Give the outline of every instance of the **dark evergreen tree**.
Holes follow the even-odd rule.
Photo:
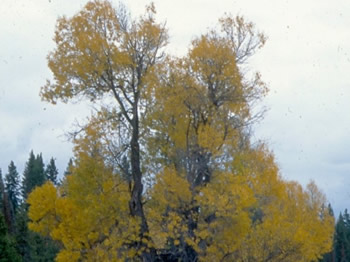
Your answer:
[[[28,221],[27,210],[27,205],[26,203],[22,203],[19,208],[18,211],[16,218],[16,233],[15,237],[17,245],[17,248],[21,257],[22,257],[23,261],[30,261],[30,249],[29,230],[27,225]]]
[[[71,174],[71,170],[74,165],[73,163],[73,159],[71,158],[70,158],[66,169],[64,173],[64,177],[65,177]]]
[[[16,222],[16,239],[19,252],[22,257],[23,261],[53,261],[59,249],[56,242],[47,237],[43,237],[29,230],[28,225],[29,220],[27,214],[28,206],[24,201],[18,211]],[[27,199],[28,195],[35,187],[40,186],[49,178],[57,182],[57,169],[54,162],[51,161],[47,169],[45,169],[42,154],[35,156],[32,150],[26,164],[23,176],[22,189],[23,200]]]
[[[58,243],[57,243],[48,237],[44,237],[28,229],[28,223],[29,221],[27,213],[27,206],[23,203],[19,208],[18,214],[16,220],[16,228],[17,226],[16,237],[17,247],[22,258],[24,262],[39,261],[54,261],[59,249]]]
[[[26,164],[23,176],[22,191],[22,192],[23,199],[26,199],[29,193],[37,186],[44,184],[45,180],[45,176],[43,159],[41,154],[36,157],[34,155],[33,151],[31,151],[29,158]]]
[[[0,212],[0,262],[14,262],[21,261],[20,257],[16,250],[14,241],[12,239],[7,232],[7,230],[4,218],[2,214]]]
[[[20,178],[15,165],[13,161],[12,160],[8,168],[8,173],[6,174],[5,181],[5,189],[8,195],[9,201],[10,203],[12,216],[14,217],[19,205],[20,193]]]
[[[58,183],[58,170],[56,166],[54,158],[51,158],[49,163],[46,168],[45,173],[47,179],[51,181],[54,185],[57,185]]]
[[[13,231],[13,218],[11,215],[11,209],[7,192],[6,191],[4,186],[2,174],[1,169],[0,170],[0,188],[2,204],[2,213],[4,216],[7,227],[12,233]]]
[[[343,216],[344,224],[347,230],[347,236],[350,241],[349,232],[350,234],[350,216],[347,209],[345,209],[344,212]]]
[[[345,234],[347,241],[346,247],[345,249],[346,261],[350,261],[350,216],[347,209],[345,209],[344,212],[343,217],[345,229]]]
[[[2,213],[3,215],[3,201],[4,187],[1,186],[2,184],[3,186],[2,176],[2,172],[0,168],[0,215]]]
[[[34,177],[35,160],[35,156],[33,152],[31,150],[28,161],[26,162],[25,169],[23,174],[22,189],[22,193],[23,199],[26,199],[28,195],[33,188],[34,187],[32,179],[30,179]]]
[[[74,166],[73,160],[74,159],[70,158],[65,171],[64,171],[62,179],[60,181],[60,185],[63,185],[65,183],[66,179],[66,177],[70,175],[72,173],[72,169]]]
[[[328,212],[332,217],[336,217],[334,215],[334,212],[332,207],[330,203],[328,205]]]
[[[44,262],[49,261],[55,261],[55,258],[59,250],[59,248],[58,243],[57,243],[50,238],[48,237],[44,237],[35,232],[29,231],[29,243],[30,241],[29,257],[30,259],[26,261],[40,261]]]
[[[38,186],[40,186],[45,183],[47,179],[45,173],[45,167],[43,159],[41,152],[40,154],[36,156],[34,168],[34,175],[35,173],[34,180],[34,187],[31,189],[33,189]]]
[[[336,255],[336,261],[339,262],[345,262],[350,261],[350,245],[348,237],[348,233],[349,227],[348,229],[344,220],[344,216],[340,213],[338,220],[336,224],[335,233],[335,240],[334,247]]]

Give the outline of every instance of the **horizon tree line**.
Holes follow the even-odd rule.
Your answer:
[[[59,249],[59,245],[51,239],[40,235],[28,229],[28,205],[26,202],[28,196],[35,188],[44,184],[45,182],[50,181],[57,186],[65,179],[65,175],[69,173],[69,167],[72,163],[72,160],[69,161],[68,166],[60,178],[58,170],[56,166],[55,158],[51,157],[47,164],[45,165],[42,154],[35,155],[32,149],[27,160],[22,176],[18,171],[14,161],[10,161],[7,172],[3,173],[0,167],[0,261],[53,261]]]

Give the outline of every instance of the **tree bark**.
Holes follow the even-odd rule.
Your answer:
[[[139,123],[137,103],[137,99],[135,99],[135,103],[133,108],[132,131],[132,137],[130,142],[131,150],[131,170],[132,174],[133,182],[131,193],[131,198],[129,203],[130,213],[133,216],[139,217],[141,221],[139,234],[140,240],[136,243],[137,249],[146,248],[141,240],[145,238],[149,240],[149,236],[145,236],[149,231],[149,230],[143,207],[142,198],[143,188],[141,167],[140,156],[139,133]],[[149,248],[150,252],[142,251],[142,261],[154,261],[155,255],[155,251],[153,248]]]

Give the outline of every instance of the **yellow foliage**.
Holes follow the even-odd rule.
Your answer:
[[[206,243],[206,248],[197,247],[196,249],[200,256],[201,260],[206,261],[212,261],[236,251],[242,240],[249,232],[251,223],[249,209],[255,202],[253,195],[253,191],[248,187],[244,177],[228,173],[220,173],[215,175],[211,183],[201,190],[197,197],[199,205],[201,209],[199,216],[198,233],[198,237],[197,242],[199,246],[201,242]]]
[[[266,149],[264,145],[240,153],[233,162],[231,169],[233,173],[217,171],[208,185],[193,190],[185,178],[174,170],[168,168],[157,176],[156,183],[152,189],[146,210],[150,228],[150,233],[156,247],[163,249],[169,246],[176,246],[180,252],[187,246],[192,247],[197,253],[201,261],[272,261],[314,261],[331,249],[334,221],[325,208],[325,199],[314,183],[309,184],[306,191],[296,182],[286,182],[278,176],[278,169],[271,154]],[[190,221],[196,224],[196,228],[192,230],[189,226]]]
[[[158,175],[156,184],[154,186],[150,194],[152,198],[146,207],[146,211],[150,228],[150,234],[156,246],[161,248],[165,248],[169,239],[172,239],[178,243],[180,237],[187,236],[186,218],[180,213],[181,211],[188,212],[193,208],[193,199],[189,184],[185,179],[177,174],[175,170],[167,169],[163,173]]]
[[[258,72],[249,80],[241,65],[258,49],[264,45],[266,38],[262,33],[256,32],[252,23],[248,23],[241,17],[226,16],[220,20],[221,32],[213,30],[193,40],[187,54],[181,58],[167,57],[159,51],[167,44],[167,33],[163,26],[155,23],[155,7],[151,3],[146,9],[146,14],[127,25],[128,18],[114,9],[109,1],[96,0],[88,3],[83,10],[71,18],[62,17],[58,21],[55,37],[56,49],[48,55],[49,66],[54,75],[53,83],[48,81],[41,91],[41,98],[54,104],[58,100],[67,101],[81,96],[94,100],[110,95],[118,107],[102,107],[84,128],[84,135],[75,140],[75,164],[61,188],[48,183],[34,190],[28,198],[30,223],[29,229],[61,242],[63,247],[57,257],[56,261],[135,261],[143,251],[170,252],[177,257],[194,254],[189,260],[258,262],[263,261],[314,261],[331,248],[334,220],[325,210],[326,199],[313,182],[305,190],[297,182],[287,182],[281,178],[273,156],[264,145],[251,146],[248,128],[254,117],[251,111],[252,104],[264,96],[267,90]],[[130,143],[118,144],[119,151],[115,154],[113,144],[117,139],[129,141],[131,130],[139,140],[142,172],[150,174],[152,182],[144,196],[145,218],[140,239],[140,216],[131,216],[130,188],[137,183],[135,178],[125,182],[116,172],[115,156],[130,151]],[[138,172],[140,195],[142,191],[141,172]]]
[[[64,247],[57,257],[57,261],[80,261],[81,259],[89,261],[110,261],[118,261],[129,256],[123,247],[137,238],[138,226],[139,224],[137,220],[129,216],[128,199],[128,187],[117,174],[113,173],[111,169],[106,166],[98,154],[98,148],[94,148],[94,140],[88,141],[82,139],[81,144],[90,143],[90,146],[81,145],[77,148],[89,148],[90,150],[86,152],[79,150],[76,165],[72,170],[72,174],[68,176],[63,188],[56,189],[50,182],[34,190],[28,198],[29,207],[29,216],[32,222],[28,225],[31,230],[44,234],[49,234],[52,238],[61,242]]]
[[[319,191],[314,183],[309,184],[306,192],[297,182],[287,182],[278,177],[278,171],[271,155],[263,146],[259,150],[248,152],[248,159],[241,155],[241,159],[245,167],[239,170],[249,177],[250,185],[255,193],[256,203],[251,209],[252,226],[249,231],[234,257],[236,261],[272,261],[315,261],[331,249],[334,226],[333,218],[327,211],[325,207],[326,203],[324,195]],[[309,201],[312,195],[313,200]]]
[[[56,206],[56,202],[58,197],[58,193],[55,187],[51,182],[48,182],[41,187],[39,187],[29,196],[27,201],[29,205],[32,205],[27,215],[32,219],[33,222],[29,224],[29,228],[34,231],[38,232],[44,235],[49,235],[50,232],[56,227],[57,223]]]

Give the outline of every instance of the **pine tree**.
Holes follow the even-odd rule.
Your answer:
[[[71,170],[74,164],[73,165],[73,160],[74,159],[70,158],[68,163],[67,166],[66,171],[65,169],[64,175],[65,177],[71,174]]]
[[[5,181],[5,189],[8,195],[9,201],[10,202],[12,215],[15,216],[15,214],[17,210],[19,205],[20,189],[20,179],[15,165],[13,161],[12,160],[10,164],[8,167],[8,173],[6,174]]]
[[[24,262],[39,261],[54,261],[55,256],[59,250],[58,246],[55,241],[50,238],[42,236],[28,229],[28,223],[29,221],[26,208],[22,208],[19,213],[17,220],[17,226],[18,228],[16,236],[17,245],[21,255]]]
[[[33,177],[35,162],[35,156],[32,150],[30,153],[30,155],[28,160],[26,163],[25,169],[23,174],[22,189],[22,194],[24,200],[25,198],[26,200],[27,196],[33,188],[33,182],[31,178]]]
[[[24,202],[19,208],[16,223],[17,230],[16,235],[16,239],[19,251],[24,261],[53,261],[58,251],[58,246],[53,240],[47,237],[43,237],[29,230],[27,225],[29,221],[27,212],[28,210],[28,205]],[[44,164],[42,154],[35,156],[32,150],[25,167],[22,184],[22,195],[24,200],[26,200],[29,193],[35,188],[44,184],[48,177],[52,181],[57,181],[57,170],[53,158],[51,160],[46,171]]]
[[[42,155],[41,153],[36,157],[35,162],[34,168],[35,174],[35,183],[34,187],[39,186],[40,186],[45,183],[47,179],[46,180],[45,171],[45,167]]]
[[[30,247],[29,234],[30,232],[27,225],[28,221],[27,210],[27,205],[26,203],[22,203],[19,208],[18,211],[16,218],[16,232],[15,237],[19,253],[23,260],[24,261],[30,261]]]
[[[67,176],[71,175],[72,173],[72,169],[74,166],[73,160],[74,159],[70,158],[67,165],[65,172],[64,170],[63,176],[59,183],[61,184],[59,185],[62,185],[66,183],[66,180]]]
[[[28,215],[28,206],[25,202],[19,207],[16,219],[16,230],[15,237],[17,245],[18,250],[24,262],[39,261],[53,261],[59,251],[59,247],[57,243],[50,238],[42,236],[28,229],[28,224],[29,220]]]
[[[0,261],[3,262],[12,262],[21,261],[19,256],[15,248],[15,244],[7,232],[7,230],[3,215],[0,212]]]
[[[350,216],[347,209],[345,209],[344,212],[343,217],[345,229],[345,234],[347,241],[346,248],[345,246],[345,251],[346,261],[350,261]]]
[[[349,240],[348,237],[348,230],[349,230],[346,226],[344,219],[344,217],[342,213],[340,213],[338,220],[336,224],[335,238],[335,242],[334,246],[336,255],[336,261],[339,262],[344,262],[349,261],[349,257],[348,257],[350,246]]]
[[[30,245],[29,254],[29,258],[28,262],[35,261],[55,261],[55,258],[59,250],[58,244],[49,237],[45,237],[40,235],[39,234],[32,231],[29,231],[29,239]]]
[[[1,184],[3,184],[2,177],[2,172],[0,168],[0,214],[3,213],[3,200],[4,188],[1,187]]]
[[[47,179],[51,181],[54,185],[57,185],[58,183],[58,170],[56,166],[54,158],[51,158],[49,163],[46,168],[45,173]]]
[[[32,150],[30,154],[28,161],[27,161],[23,176],[22,193],[23,199],[26,199],[29,193],[37,186],[44,184],[45,180],[45,176],[43,159],[41,154],[37,155],[37,157],[36,158]]]
[[[2,212],[4,216],[5,221],[10,231],[13,232],[13,218],[11,215],[11,209],[9,200],[8,195],[6,191],[4,186],[2,174],[1,169],[0,170],[0,187],[2,207]]]

